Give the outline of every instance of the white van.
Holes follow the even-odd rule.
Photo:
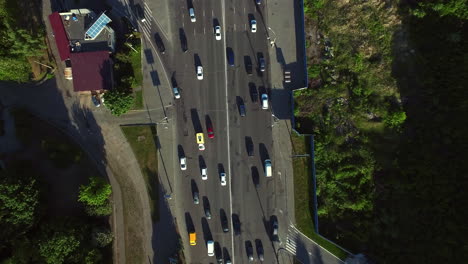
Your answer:
[[[191,22],[196,22],[196,18],[194,12],[194,8],[190,8],[189,10],[189,14],[191,19]]]
[[[272,177],[272,167],[271,160],[267,159],[266,159],[264,163],[265,175],[267,177]]]
[[[262,101],[261,99],[262,109],[268,109],[268,95],[266,94],[262,94],[261,97]]]
[[[210,240],[207,241],[207,246],[208,256],[214,256],[214,241]]]

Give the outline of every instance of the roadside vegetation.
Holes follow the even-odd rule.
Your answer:
[[[85,197],[82,201],[86,204],[109,203],[110,195],[110,186],[100,178],[96,177],[97,173],[90,160],[82,153],[80,149],[65,136],[43,121],[20,109],[13,109],[13,116],[15,120],[17,136],[23,147],[14,153],[1,153],[4,167],[0,172],[0,262],[5,264],[22,263],[84,263],[88,264],[99,263],[112,263],[111,244],[113,237],[106,217],[111,211],[96,214],[83,210],[78,201]],[[97,190],[91,194],[87,191],[94,184],[87,184],[88,179],[99,179],[100,186],[104,188],[105,192]],[[43,142],[54,142],[55,147]],[[65,176],[67,180],[60,183]],[[80,188],[77,182],[83,183]]]
[[[41,19],[42,19],[39,9],[35,6],[40,3],[36,1],[28,1],[0,0],[0,34],[3,38],[0,38],[0,80],[5,81],[25,82],[32,81],[37,81],[47,77],[48,78],[53,77],[52,70],[55,66],[53,60],[49,57],[44,37],[45,33]]]
[[[158,202],[159,198],[158,165],[156,138],[156,128],[153,124],[152,126],[122,126],[121,128],[126,138],[129,143],[138,162],[146,184],[150,201],[152,220],[156,222],[159,220],[159,206]]]
[[[123,23],[129,26],[127,32],[128,32],[123,39],[118,40],[116,48],[117,52],[114,57],[114,89],[108,92],[104,95],[105,103],[113,115],[119,116],[127,112],[131,109],[142,109],[143,105],[142,92],[141,93],[143,76],[142,77],[141,54],[141,44],[140,33],[132,31],[130,26],[124,22]]]
[[[466,171],[467,165],[462,162],[468,156],[467,150],[458,145],[468,129],[461,117],[468,114],[463,102],[467,100],[463,87],[467,80],[466,70],[468,66],[464,54],[467,46],[466,23],[468,12],[466,1],[343,1],[305,0],[309,88],[295,92],[295,113],[298,130],[303,133],[313,133],[315,137],[315,153],[320,234],[355,253],[365,253],[369,258],[382,263],[455,262],[463,262],[468,253],[457,254],[456,245],[461,245],[468,228],[460,228],[462,206],[455,201],[466,200],[466,193],[458,192],[467,185],[456,180],[459,171]],[[312,221],[311,216],[299,214],[299,221]],[[314,239],[312,232],[307,230],[313,221],[302,230]]]
[[[294,188],[295,204],[295,217],[297,226],[300,231],[339,258],[345,260],[348,255],[345,251],[320,236],[314,231],[313,208],[314,197],[312,192],[313,186],[312,178],[311,157],[299,156],[301,157],[293,157]],[[292,155],[310,155],[310,136],[302,136],[292,133],[292,143],[293,151]]]

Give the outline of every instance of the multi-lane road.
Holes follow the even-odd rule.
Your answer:
[[[187,157],[187,170],[174,170],[176,199],[177,207],[184,211],[184,218],[178,222],[190,263],[210,263],[219,258],[237,263],[248,263],[247,245],[252,245],[254,261],[259,261],[257,245],[261,244],[264,252],[264,263],[276,263],[278,243],[272,241],[271,219],[280,209],[275,195],[278,180],[275,176],[275,158],[273,154],[271,101],[269,109],[262,109],[260,95],[264,93],[270,94],[269,58],[268,51],[270,47],[264,19],[264,4],[256,5],[254,1],[211,0],[205,1],[178,0],[171,3],[175,11],[174,19],[170,24],[171,32],[161,30],[156,23],[147,4],[141,3],[146,20],[140,22],[143,33],[150,38],[153,49],[164,65],[165,73],[159,73],[154,79],[168,78],[171,85],[180,87],[181,99],[174,99],[177,143],[177,155]],[[273,164],[273,177],[265,178],[264,159],[271,159]],[[195,133],[204,132],[206,150],[200,151],[196,142]],[[208,256],[206,243],[209,239],[215,241],[215,257]],[[197,246],[188,246],[188,231],[195,231],[197,235]],[[228,181],[227,186],[221,186],[219,172],[226,172]],[[221,215],[227,215],[229,231],[223,232]],[[215,40],[214,26],[221,26],[221,40]],[[203,80],[197,80],[196,66],[203,66]],[[208,170],[208,180],[201,180],[201,169],[205,165]],[[247,155],[247,142],[253,142],[253,156]],[[266,62],[266,71],[260,71],[259,58],[264,58]],[[211,139],[207,135],[208,125],[214,129],[215,137]],[[241,104],[245,104],[246,114],[243,118],[238,111]],[[189,8],[194,8],[196,21],[190,21]],[[251,30],[251,20],[257,20],[257,29],[254,34]],[[234,230],[233,217],[240,221],[240,230]],[[204,209],[209,205],[212,216],[207,220]],[[195,204],[193,197],[194,192],[199,193],[200,204]],[[232,51],[234,63],[228,61],[227,50]],[[252,73],[248,73],[246,64],[252,64]]]

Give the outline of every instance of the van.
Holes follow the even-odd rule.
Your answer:
[[[266,94],[262,94],[261,96],[262,102],[261,100],[262,108],[263,109],[265,110],[268,109],[268,95]]]
[[[189,232],[189,237],[190,245],[194,246],[195,244],[196,246],[196,234],[195,232],[191,232],[190,234]]]
[[[196,22],[196,18],[194,12],[194,8],[190,8],[189,10],[189,14],[191,19],[191,22]]]
[[[208,256],[214,256],[214,241],[210,240],[208,240],[207,243],[207,248]]]
[[[271,160],[267,159],[266,159],[264,163],[265,174],[266,177],[272,177],[272,167]]]

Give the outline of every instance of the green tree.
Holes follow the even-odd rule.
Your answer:
[[[102,263],[103,256],[102,255],[100,251],[96,249],[93,249],[89,251],[85,257],[85,264],[95,264]]]
[[[461,19],[468,19],[468,5],[466,0],[452,0],[448,1],[444,0],[429,0],[425,1],[422,1],[418,3],[417,7],[412,10],[412,14],[416,16],[421,18],[427,15],[428,12],[435,12],[441,16],[454,16]]]
[[[106,216],[111,214],[112,212],[112,207],[110,202],[108,201],[104,204],[99,206],[95,206],[87,205],[85,208],[87,214],[91,216]]]
[[[39,207],[39,188],[35,177],[35,173],[31,170],[32,164],[27,161],[20,161],[9,165],[8,165],[7,169],[0,171],[0,232],[5,240],[8,234],[16,236],[25,233],[33,225],[36,220],[37,214]]]
[[[119,116],[129,111],[132,106],[134,102],[134,99],[131,93],[119,91],[115,89],[104,94],[105,103],[106,107],[110,110],[113,115],[118,116]]]
[[[74,235],[60,232],[57,232],[51,235],[53,236],[47,238],[46,240],[39,243],[39,253],[44,259],[46,263],[55,264],[65,263],[65,261],[69,255],[70,255],[80,246],[80,242]]]
[[[106,204],[112,192],[111,186],[103,179],[99,177],[90,177],[90,183],[87,185],[80,185],[79,197],[78,201],[82,202],[87,205],[92,206],[101,206]]]
[[[393,128],[397,128],[401,126],[404,122],[406,119],[406,113],[403,111],[398,111],[396,112],[392,112],[387,115],[384,119],[384,122],[388,127]]]
[[[108,245],[112,242],[113,238],[112,232],[108,228],[104,228],[100,227],[98,228],[94,228],[92,232],[92,240],[93,244],[99,247],[104,247]]]

